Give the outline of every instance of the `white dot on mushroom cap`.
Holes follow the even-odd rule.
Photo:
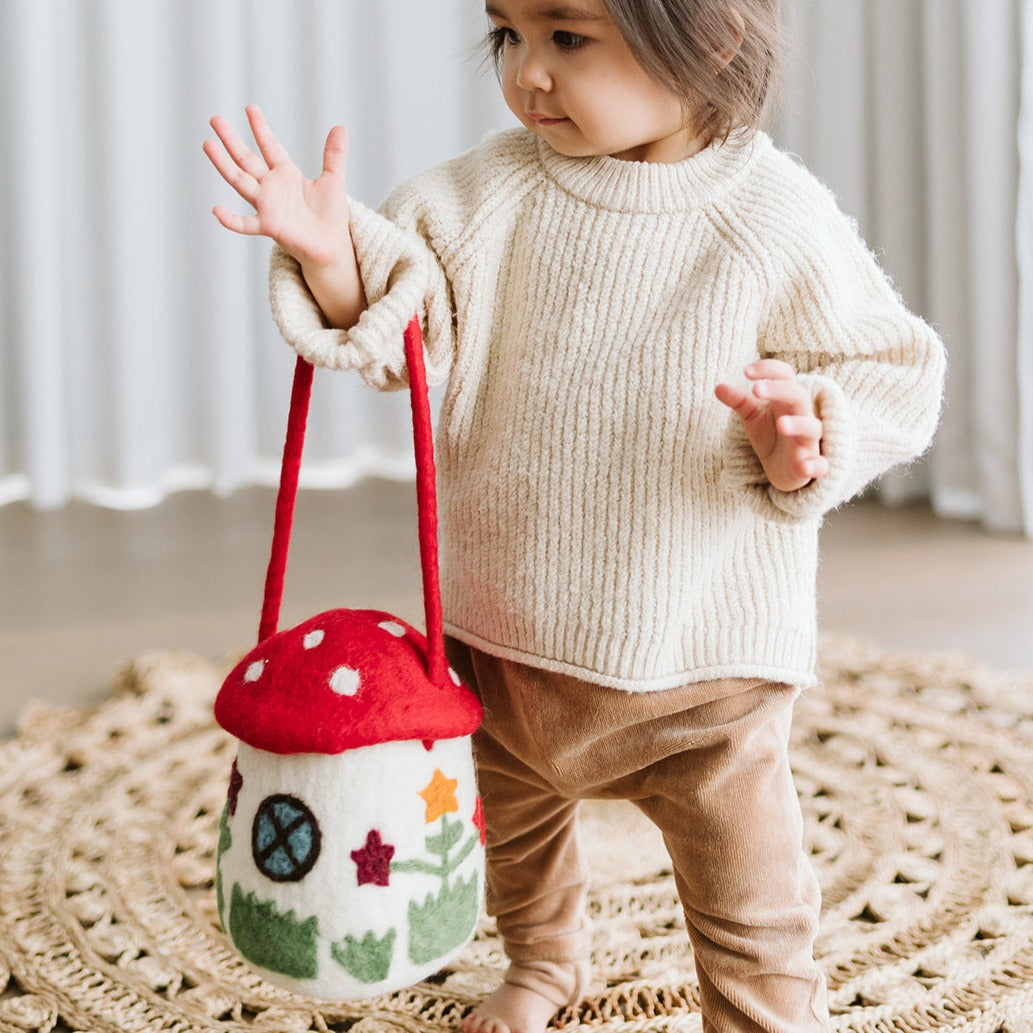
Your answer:
[[[325,634],[323,630],[316,629],[306,634],[303,639],[303,646],[306,650],[311,649],[317,646],[323,641]]]
[[[397,622],[391,621],[384,621],[379,624],[378,627],[396,637],[404,637],[406,630],[404,626]]]
[[[329,683],[330,688],[338,695],[351,696],[355,695],[358,690],[360,682],[360,675],[358,671],[345,665],[335,669],[330,676]]]
[[[266,662],[265,660],[258,660],[251,663],[247,668],[243,676],[245,682],[255,682],[260,678],[263,672]]]

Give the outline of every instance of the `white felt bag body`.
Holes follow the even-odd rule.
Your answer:
[[[482,904],[484,852],[474,816],[478,805],[469,739],[440,740],[428,751],[418,742],[395,742],[352,750],[335,757],[310,754],[277,757],[241,744],[235,765],[241,782],[232,807],[227,803],[221,828],[217,880],[220,919],[239,953],[271,981],[314,997],[336,999],[375,996],[418,982],[456,958],[473,933]]]

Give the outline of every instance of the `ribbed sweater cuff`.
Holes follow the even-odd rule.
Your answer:
[[[413,315],[423,310],[427,279],[425,263],[413,241],[388,220],[353,199],[352,207],[352,233],[368,306],[355,326],[346,331],[328,327],[322,312],[306,284],[299,263],[280,247],[274,247],[270,262],[269,287],[272,315],[282,335],[295,351],[314,364],[329,369],[356,369],[370,385],[380,390],[401,388],[407,385],[404,357],[403,332]]]
[[[372,360],[358,370],[366,382],[378,390],[392,390],[407,387],[408,381],[404,353],[403,334],[413,315],[424,315],[429,281],[425,255],[418,240],[405,232],[384,216],[352,200],[352,233],[368,306],[348,335],[352,346]]]

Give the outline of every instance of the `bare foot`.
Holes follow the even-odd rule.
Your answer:
[[[510,964],[502,986],[475,1008],[462,1022],[462,1033],[543,1033],[552,1017],[563,1007],[579,998],[590,976],[590,966],[587,961],[560,963],[547,960]]]
[[[501,987],[482,1002],[462,1021],[462,1033],[544,1033],[549,1021],[560,1007],[536,992],[521,986],[503,983]]]

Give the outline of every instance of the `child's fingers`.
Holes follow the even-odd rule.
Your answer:
[[[752,380],[791,380],[795,378],[796,372],[792,366],[780,360],[772,359],[761,359],[746,366],[744,371],[747,377]]]
[[[828,475],[831,469],[828,460],[821,456],[817,456],[808,459],[800,463],[802,474],[816,480]]]
[[[241,234],[250,235],[259,235],[261,231],[258,215],[240,215],[230,211],[222,205],[218,205],[213,208],[213,213],[219,222],[228,229]]]
[[[323,158],[323,171],[332,175],[344,173],[346,163],[348,135],[346,127],[341,126],[334,126],[329,132],[325,142]]]
[[[759,411],[762,407],[753,396],[731,385],[722,383],[716,386],[715,394],[719,401],[734,411],[743,419],[749,419]]]
[[[776,429],[784,436],[814,441],[818,441],[822,438],[823,428],[822,420],[814,416],[786,415],[778,418],[776,422]]]
[[[256,180],[260,179],[269,169],[260,157],[252,152],[229,122],[221,116],[215,116],[210,120],[210,124],[231,157],[237,165]]]
[[[768,402],[773,402],[791,409],[793,415],[811,415],[813,411],[813,405],[809,394],[794,377],[793,379],[764,379],[755,384],[753,388],[753,394],[758,398]]]
[[[289,154],[279,142],[268,125],[260,108],[256,105],[251,105],[246,108],[246,113],[256,142],[263,157],[270,167],[290,162]]]
[[[203,147],[204,152],[222,177],[243,199],[254,205],[257,197],[259,186],[256,179],[230,160],[225,150],[214,140],[205,140]]]

